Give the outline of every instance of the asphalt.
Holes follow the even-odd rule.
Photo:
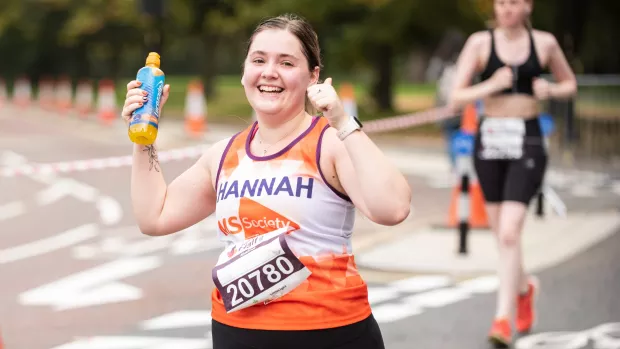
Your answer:
[[[617,231],[613,237],[596,245],[561,265],[538,273],[541,284],[541,289],[538,301],[538,317],[537,324],[530,335],[537,336],[550,332],[582,332],[603,324],[620,322],[620,304],[618,297],[620,290],[620,236]],[[381,327],[386,340],[386,348],[397,349],[422,348],[460,348],[467,349],[487,348],[486,335],[495,311],[495,293],[489,293],[476,296],[452,305],[427,311],[423,314]],[[530,348],[572,348],[567,344],[557,346],[526,346]],[[595,348],[591,346],[579,346],[574,349]],[[520,342],[525,345],[525,337]]]
[[[213,238],[215,223],[209,220],[169,238],[153,239],[138,234],[132,215],[129,194],[129,167],[121,164],[103,169],[77,170],[45,176],[24,174],[0,179],[0,331],[7,349],[121,349],[171,347],[176,349],[209,348],[209,294],[212,288],[209,275],[221,247]],[[387,348],[485,348],[484,336],[493,312],[496,281],[492,274],[460,278],[444,273],[386,271],[369,267],[361,271],[369,283],[371,302],[384,335]],[[620,239],[616,233],[577,255],[539,273],[543,286],[540,302],[541,316],[537,331],[584,330],[601,323],[620,320],[620,310],[614,296],[620,293],[618,253]],[[29,163],[50,163],[130,155],[131,149],[122,126],[103,127],[92,121],[80,121],[36,110],[0,112],[0,170]],[[432,221],[442,220],[451,199],[450,190],[441,179],[445,163],[441,154],[413,149],[405,151],[407,158],[402,158],[402,149],[397,149],[392,157],[402,166],[419,200],[414,200],[412,218],[399,228],[380,230],[360,217],[357,222],[354,244],[362,252],[412,233]],[[614,179],[568,173],[556,188],[571,212],[595,213],[617,209],[619,201]],[[165,176],[169,181],[195,161],[191,157],[162,163]],[[190,144],[182,137],[164,137],[163,149],[174,149]],[[589,196],[574,190],[575,185],[584,183],[595,189],[594,196]],[[566,231],[575,234],[588,234],[580,231]]]

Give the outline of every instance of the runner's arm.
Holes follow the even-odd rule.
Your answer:
[[[365,133],[357,131],[352,133],[342,141],[337,138],[335,129],[329,128],[325,135],[330,143],[330,147],[333,151],[334,165],[338,179],[344,190],[356,207],[373,222],[384,225],[394,225],[398,224],[407,218],[410,212],[411,194],[411,189],[406,179],[397,168],[383,153]]]
[[[133,211],[139,227],[144,234],[154,236],[166,235],[180,231],[201,221],[213,213],[215,209],[216,194],[213,185],[212,176],[214,165],[223,151],[227,140],[218,143],[209,149],[188,169],[177,177],[168,185],[165,180],[160,167],[158,172],[155,168],[151,168],[149,151],[145,151],[145,146],[134,145],[134,152],[131,179],[131,192]]]
[[[550,44],[549,69],[558,82],[550,85],[550,94],[552,98],[559,99],[569,98],[576,94],[577,90],[577,84],[575,76],[559,44],[556,39],[552,34],[548,33]]]
[[[452,91],[449,102],[452,107],[457,108],[484,98],[496,92],[498,88],[492,79],[487,80],[477,84],[471,85],[473,78],[476,73],[478,64],[478,55],[484,41],[484,35],[489,35],[484,32],[479,32],[471,35],[466,42],[457,60],[456,69]]]

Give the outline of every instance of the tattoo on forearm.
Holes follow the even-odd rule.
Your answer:
[[[144,151],[148,152],[150,165],[149,170],[151,170],[154,168],[158,173],[159,171],[159,163],[157,153],[155,148],[154,145],[149,145],[145,147]]]

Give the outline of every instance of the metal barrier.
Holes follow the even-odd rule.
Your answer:
[[[546,111],[552,115],[557,126],[557,132],[551,139],[550,149],[561,152],[563,160],[571,165],[578,165],[575,160],[588,160],[581,166],[591,166],[595,163],[607,165],[620,165],[620,75],[578,75],[577,79],[578,83],[578,92],[576,98],[566,101],[551,100],[547,105]],[[551,81],[550,76],[545,77]]]

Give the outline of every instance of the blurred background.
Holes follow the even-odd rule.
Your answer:
[[[166,118],[181,117],[189,79],[198,78],[203,82],[210,122],[236,123],[249,120],[251,113],[239,81],[247,40],[260,19],[287,12],[299,14],[309,20],[319,34],[325,67],[322,77],[333,76],[336,83],[349,82],[353,84],[360,115],[363,119],[378,118],[429,108],[437,103],[437,81],[444,69],[456,56],[468,34],[485,28],[492,13],[492,0],[423,1],[419,0],[350,0],[328,1],[298,0],[95,0],[83,1],[61,0],[3,0],[0,7],[0,76],[5,80],[10,94],[17,78],[26,78],[32,86],[32,94],[36,97],[40,81],[69,79],[74,89],[80,81],[88,81],[95,85],[102,79],[114,81],[119,104],[123,101],[126,82],[134,78],[149,51],[161,52],[162,67],[172,87],[172,94],[166,110]],[[569,105],[552,104],[545,107],[559,120],[557,137],[589,155],[618,158],[618,100],[620,85],[620,52],[617,43],[620,39],[620,24],[615,20],[620,6],[617,1],[536,0],[532,21],[535,28],[552,32],[557,37],[573,69],[579,76],[579,97]],[[437,132],[440,124],[406,131],[416,133]]]
[[[355,108],[366,125],[396,125],[391,118],[445,106],[455,62],[468,35],[489,27],[494,2],[490,0],[0,0],[0,349],[209,349],[211,269],[223,247],[216,238],[217,223],[214,216],[177,234],[155,238],[141,234],[133,219],[130,195],[131,145],[120,115],[128,81],[133,80],[149,52],[157,51],[172,92],[163,113],[158,140],[160,165],[168,183],[193,164],[205,147],[246,127],[254,117],[240,82],[248,37],[263,18],[291,12],[306,18],[319,34],[324,67],[320,78],[331,76],[347,108]],[[534,334],[521,340],[517,348],[618,348],[620,273],[620,107],[620,1],[614,0],[535,0],[532,20],[534,28],[554,33],[578,79],[578,95],[569,101],[541,101],[541,115],[545,119],[551,157],[545,180],[546,192],[535,200],[523,234],[526,269],[539,274],[544,286],[540,300],[540,322]],[[369,299],[388,348],[486,348],[485,338],[495,307],[495,240],[490,232],[481,196],[471,196],[470,235],[459,235],[454,160],[456,156],[455,136],[461,125],[461,116],[443,120],[418,113],[410,125],[370,135],[406,176],[413,189],[412,215],[397,227],[381,227],[358,214],[353,242],[358,268],[369,285]],[[468,247],[466,253],[457,253],[464,242]],[[558,337],[554,331],[569,331]]]

